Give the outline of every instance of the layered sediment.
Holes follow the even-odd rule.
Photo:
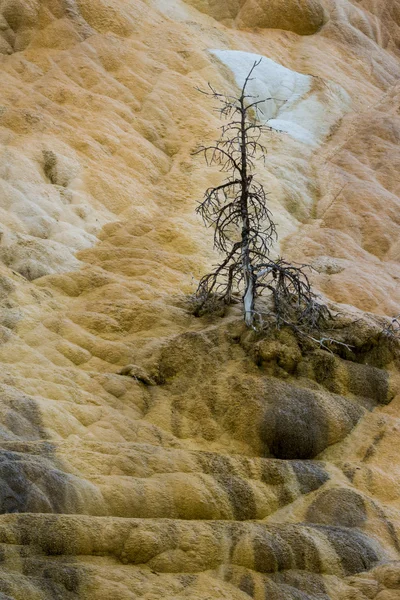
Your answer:
[[[394,600],[400,593],[399,415],[400,387],[397,351],[381,333],[383,319],[400,313],[398,160],[400,5],[396,0],[229,1],[101,0],[3,0],[0,4],[0,146],[0,391],[0,598],[17,600],[173,598],[208,599]],[[195,215],[196,201],[219,174],[190,155],[198,144],[216,139],[220,123],[207,98],[195,91],[211,82],[218,90],[235,93],[253,57],[263,57],[254,92],[275,98],[265,109],[267,161],[258,168],[278,227],[280,243],[274,250],[295,261],[312,263],[314,287],[341,309],[339,333],[347,345],[337,355],[299,341],[286,330],[263,336],[245,330],[238,305],[230,307],[224,316],[194,318],[186,302],[201,275],[216,261],[211,234]]]

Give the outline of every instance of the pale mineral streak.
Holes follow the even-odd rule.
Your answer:
[[[379,316],[400,314],[400,205],[399,196],[400,84],[400,0],[0,0],[0,600],[150,600],[187,598],[191,600],[395,600],[400,595],[400,391],[394,349],[381,337]],[[196,201],[221,176],[191,155],[198,145],[216,139],[221,124],[211,104],[195,87],[236,92],[248,67],[263,56],[253,93],[276,98],[266,104],[261,118],[273,129],[263,137],[269,154],[257,173],[268,191],[281,242],[276,250],[291,260],[312,263],[314,284],[326,298],[340,304],[347,319],[352,352],[341,357],[319,350],[307,353],[288,332],[260,340],[242,328],[239,306],[232,306],[224,317],[194,319],[183,301],[217,258],[212,249],[212,235],[195,215]]]
[[[305,144],[315,145],[323,141],[330,131],[344,115],[350,102],[348,95],[338,86],[288,69],[264,56],[247,52],[224,50],[212,50],[210,52],[233,71],[237,84],[241,88],[253,64],[261,61],[257,68],[256,75],[248,85],[248,94],[254,97],[254,101],[266,99],[264,103],[258,105],[257,117],[259,122],[279,132],[283,132]]]

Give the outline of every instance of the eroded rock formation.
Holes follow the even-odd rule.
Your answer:
[[[400,313],[398,142],[399,138],[400,4],[397,0],[241,0],[227,2],[206,0],[0,0],[0,362],[0,598],[7,600],[213,599],[246,600],[393,600],[400,595],[400,554],[399,367],[395,349],[381,335],[381,317]],[[225,92],[235,91],[254,55],[265,57],[253,91],[274,97],[263,116],[272,128],[265,140],[270,154],[259,176],[270,193],[271,209],[278,224],[282,252],[291,259],[314,264],[313,284],[332,302],[343,303],[340,334],[349,346],[338,355],[300,343],[287,330],[261,337],[244,329],[238,307],[232,306],[223,317],[195,319],[184,301],[214,259],[210,234],[194,214],[196,201],[216,174],[190,155],[198,143],[214,139],[220,124],[210,104],[194,89],[210,82]]]

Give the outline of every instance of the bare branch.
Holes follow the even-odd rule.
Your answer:
[[[217,164],[220,169],[231,173],[227,180],[218,186],[208,188],[196,210],[201,216],[206,226],[214,228],[214,247],[225,255],[221,263],[201,279],[195,297],[195,314],[200,314],[208,308],[230,303],[235,295],[241,294],[246,324],[250,327],[259,328],[273,324],[275,328],[290,327],[297,335],[306,337],[328,351],[331,344],[346,345],[320,333],[327,328],[333,316],[327,306],[323,304],[313,291],[307,272],[307,265],[297,265],[289,263],[280,257],[273,259],[270,254],[273,243],[277,240],[277,232],[268,204],[268,195],[261,184],[255,180],[254,170],[256,161],[266,157],[267,151],[261,138],[270,128],[256,121],[250,113],[257,114],[259,106],[272,98],[259,99],[245,92],[256,68],[260,64],[261,59],[253,63],[238,97],[220,94],[209,84],[209,91],[203,93],[219,102],[219,114],[232,120],[222,126],[220,139],[210,146],[202,146],[192,154],[203,153],[207,164]],[[255,308],[255,300],[266,293],[273,304],[267,325],[263,320],[263,313]]]

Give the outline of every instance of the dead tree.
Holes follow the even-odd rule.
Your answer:
[[[254,63],[245,80],[239,96],[231,96],[219,93],[210,85],[207,91],[198,90],[217,102],[219,115],[228,121],[222,128],[221,138],[211,145],[199,147],[193,154],[202,153],[208,165],[218,165],[222,172],[228,173],[227,179],[219,185],[208,189],[196,210],[202,217],[205,225],[214,228],[214,246],[224,257],[212,272],[202,276],[195,295],[196,315],[219,303],[230,304],[234,295],[241,294],[243,303],[244,319],[247,326],[253,327],[272,318],[277,326],[288,325],[300,333],[318,328],[331,315],[326,306],[318,302],[305,271],[305,265],[293,265],[280,258],[274,260],[271,256],[272,245],[277,239],[276,227],[267,204],[268,198],[262,184],[257,181],[254,172],[257,160],[265,160],[266,148],[261,142],[262,134],[271,129],[258,120],[258,107],[272,98],[260,99],[247,93],[247,87],[260,61]],[[272,299],[273,309],[267,313],[258,311],[255,306],[256,297],[268,291]]]
[[[390,323],[388,323],[384,326],[382,330],[382,334],[384,335],[392,341],[400,341],[400,314],[391,319]]]
[[[209,85],[210,91],[204,93],[220,103],[219,111],[222,116],[230,121],[222,127],[222,135],[214,145],[200,147],[196,153],[204,153],[207,164],[217,164],[222,171],[231,173],[226,181],[217,187],[207,189],[203,200],[197,208],[206,225],[214,227],[214,247],[225,254],[225,258],[216,270],[201,279],[197,292],[200,307],[207,303],[211,297],[216,297],[220,301],[227,303],[231,301],[233,292],[242,288],[245,321],[248,326],[252,326],[254,319],[254,306],[256,291],[256,273],[254,268],[259,259],[268,255],[270,247],[276,236],[276,229],[266,202],[266,194],[262,185],[257,182],[253,176],[254,160],[258,155],[265,156],[266,150],[259,141],[264,127],[255,120],[258,105],[266,100],[257,100],[246,93],[246,88],[253,72],[260,62],[254,63],[244,83],[239,97],[228,96],[218,93]]]

